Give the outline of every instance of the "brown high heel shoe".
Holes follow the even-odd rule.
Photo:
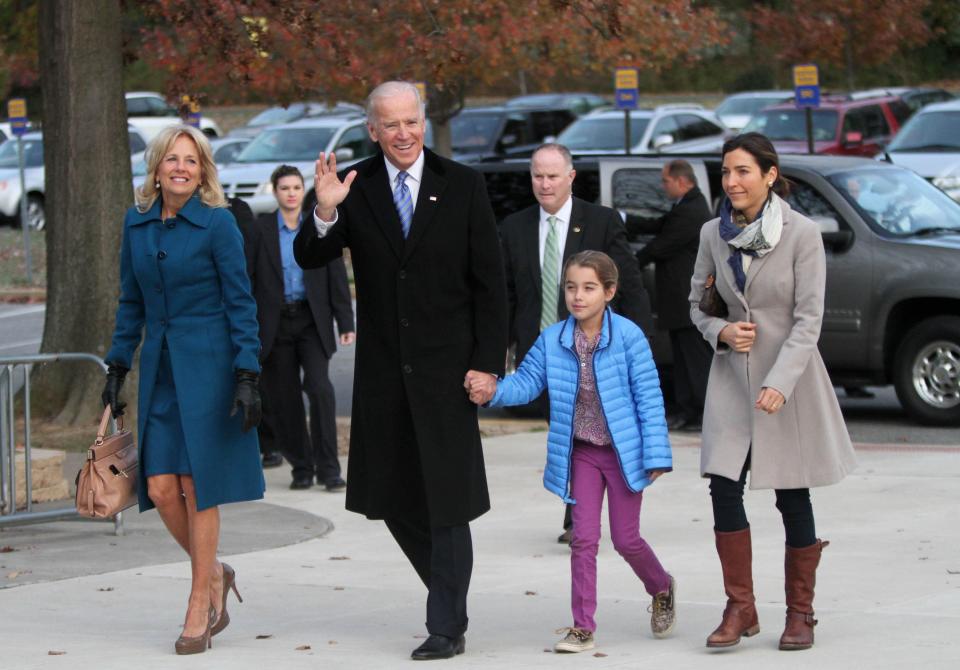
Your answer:
[[[211,632],[211,628],[216,614],[214,609],[211,605],[208,615],[208,620],[206,629],[203,635],[192,637],[186,637],[182,635],[175,641],[175,650],[177,655],[185,655],[202,653],[212,647]]]
[[[220,614],[216,619],[211,629],[211,636],[215,635],[224,630],[230,622],[230,618],[227,609],[227,599],[229,591],[232,589],[236,596],[239,602],[243,602],[236,585],[235,570],[225,563],[221,563],[223,572],[222,581],[223,585],[222,600],[222,608]]]

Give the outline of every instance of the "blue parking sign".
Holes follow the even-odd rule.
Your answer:
[[[16,98],[8,100],[8,119],[11,124],[11,129],[14,135],[21,136],[28,132],[28,123],[26,101],[24,98]]]
[[[638,80],[638,72],[637,68],[629,67],[624,67],[615,69],[615,104],[618,109],[632,110],[637,108],[639,103]]]
[[[797,86],[795,89],[795,105],[799,108],[808,107],[817,108],[820,104],[820,86]]]

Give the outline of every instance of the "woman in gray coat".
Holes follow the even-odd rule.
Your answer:
[[[726,142],[723,148],[722,182],[726,196],[718,218],[703,225],[690,296],[692,321],[715,350],[707,388],[701,458],[701,475],[710,479],[716,542],[728,601],[721,623],[706,641],[709,647],[732,646],[760,631],[753,592],[751,535],[742,499],[748,469],[751,489],[774,489],[786,536],[785,560],[786,626],[780,641],[780,649],[806,649],[813,645],[813,591],[816,571],[825,542],[817,538],[808,488],[836,483],[852,470],[856,460],[832,386],[817,347],[824,307],[825,257],[818,224],[796,212],[781,198],[789,189],[780,173],[777,154],[768,139],[759,133],[745,133]],[[729,313],[723,318],[704,313],[698,305],[710,277]]]

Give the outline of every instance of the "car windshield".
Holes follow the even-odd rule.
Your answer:
[[[247,125],[256,127],[261,126],[285,123],[299,119],[304,115],[303,105],[295,103],[286,108],[282,107],[273,107],[266,110],[257,115],[248,121]]]
[[[135,162],[132,167],[132,174],[134,177],[143,176],[147,175],[147,164],[145,160],[141,159]]]
[[[450,120],[452,147],[454,151],[464,151],[474,149],[482,149],[492,146],[503,116],[499,114],[461,114]]]
[[[944,193],[913,172],[905,169],[877,169],[865,168],[831,175],[829,180],[866,220],[882,230],[899,236],[922,235],[953,231],[960,232],[960,205]]]
[[[305,127],[303,128],[283,128],[264,131],[258,136],[238,154],[235,161],[241,163],[284,161],[308,161],[315,160],[321,151],[325,151],[334,133],[334,129],[326,127]]]
[[[960,111],[944,111],[940,112],[929,112],[917,115],[902,128],[888,147],[888,151],[921,152],[953,152],[960,151]]]
[[[27,139],[23,140],[24,162],[24,167],[38,167],[43,165],[43,142],[39,139]],[[19,164],[18,159],[18,143],[16,139],[11,139],[0,144],[0,168],[18,168]]]
[[[781,103],[788,96],[776,96],[774,97],[748,97],[730,98],[724,101],[716,108],[715,112],[718,116],[729,115],[752,115],[765,107],[772,105]]]
[[[744,128],[742,132],[758,132],[763,134],[772,141],[806,141],[806,128],[805,111],[800,109],[777,109],[764,111],[754,115]],[[812,115],[814,141],[830,141],[835,139],[837,131],[837,112],[833,110],[813,110]]]
[[[606,117],[602,118],[582,118],[574,122],[558,136],[557,142],[566,146],[572,151],[583,150],[621,150],[625,149],[624,122],[623,117]],[[636,145],[642,137],[649,123],[649,118],[631,116],[630,131],[632,145]]]

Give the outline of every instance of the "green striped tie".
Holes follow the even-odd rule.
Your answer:
[[[558,233],[556,228],[557,218],[551,215],[547,219],[549,228],[546,239],[542,271],[542,302],[540,328],[541,331],[557,322],[557,309],[559,293],[559,285],[558,281],[560,256],[558,246]]]

